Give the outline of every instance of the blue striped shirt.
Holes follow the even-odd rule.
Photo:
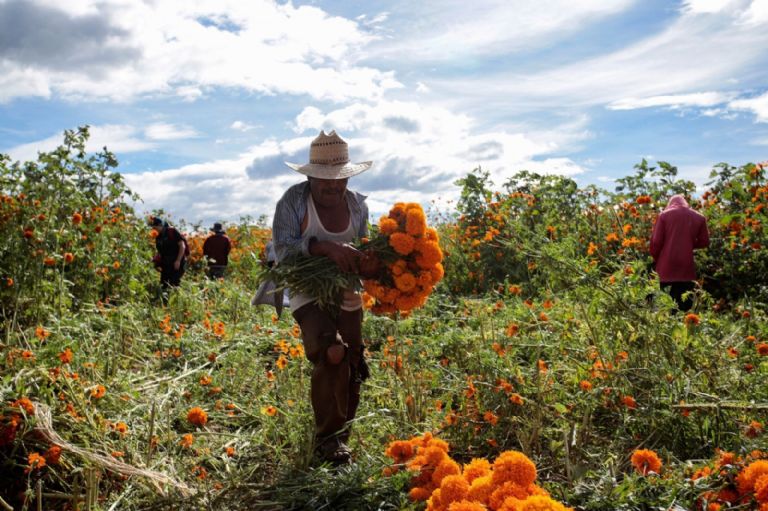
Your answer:
[[[307,211],[307,203],[310,192],[309,180],[292,186],[283,194],[277,204],[273,221],[272,234],[274,246],[278,262],[291,251],[299,250],[309,256],[309,239],[303,240],[301,234],[301,225]],[[368,208],[365,202],[366,196],[347,189],[345,195],[350,213],[350,220],[357,237],[368,236]]]

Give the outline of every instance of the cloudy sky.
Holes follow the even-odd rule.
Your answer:
[[[0,151],[23,161],[62,142],[62,130],[91,125],[91,149],[106,146],[116,154],[130,187],[142,196],[141,211],[163,208],[175,219],[208,222],[271,214],[284,188],[303,179],[282,162],[307,162],[309,142],[322,129],[335,129],[349,142],[352,161],[375,160],[374,168],[350,181],[350,187],[368,195],[373,214],[380,214],[397,200],[444,203],[457,195],[455,180],[481,165],[499,185],[520,169],[569,175],[581,183],[612,188],[611,180],[628,174],[642,158],[669,161],[687,178],[704,184],[713,164],[723,161],[738,165],[768,158],[768,0],[562,0],[392,1],[143,0],[0,0]]]

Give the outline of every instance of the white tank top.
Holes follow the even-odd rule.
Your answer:
[[[329,232],[323,225],[317,213],[311,194],[309,194],[307,201],[307,213],[308,219],[306,229],[301,233],[302,241],[313,237],[320,241],[330,241],[343,243],[347,243],[353,240],[355,236],[355,232],[352,223],[350,213],[350,220],[345,230],[338,232]],[[360,292],[349,289],[344,292],[343,301],[341,305],[341,309],[347,311],[359,310],[362,306],[362,298]],[[292,312],[296,311],[302,306],[315,300],[315,298],[301,293],[291,294],[289,290],[290,306]]]

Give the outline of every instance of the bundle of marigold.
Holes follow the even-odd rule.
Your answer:
[[[419,204],[411,203],[396,203],[391,209],[388,215],[380,219],[377,233],[371,241],[361,248],[371,248],[385,266],[376,277],[364,280],[365,298],[366,305],[374,314],[390,314],[398,311],[407,312],[423,305],[435,286],[445,276],[442,264],[443,254],[439,244],[439,236],[435,229],[427,226],[425,214]]]
[[[390,443],[384,453],[396,463],[386,471],[391,474],[403,467],[416,473],[411,481],[410,499],[417,501],[427,501],[427,511],[481,511],[489,509],[496,511],[567,511],[571,509],[550,498],[548,492],[534,483],[538,474],[534,463],[520,451],[506,451],[500,454],[493,463],[479,457],[462,466],[448,456],[448,444],[428,433],[407,440],[397,440]]]
[[[325,308],[338,308],[343,298],[344,290],[357,290],[365,288],[364,303],[374,314],[390,314],[398,311],[406,312],[423,305],[435,286],[443,277],[442,255],[437,230],[427,226],[424,212],[420,205],[415,203],[396,203],[387,216],[382,217],[371,238],[358,241],[353,245],[364,253],[366,258],[378,260],[378,270],[368,274],[342,273],[329,258],[309,256],[299,253],[289,254],[276,265],[263,271],[258,280],[262,282],[270,280],[276,283],[276,293],[285,289],[316,297],[318,305]]]

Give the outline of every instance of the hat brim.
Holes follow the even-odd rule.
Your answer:
[[[285,162],[288,167],[302,174],[312,177],[323,179],[344,179],[361,173],[371,168],[373,162],[369,161],[351,164],[349,163],[341,165],[332,165],[310,164],[301,165],[287,162]]]

